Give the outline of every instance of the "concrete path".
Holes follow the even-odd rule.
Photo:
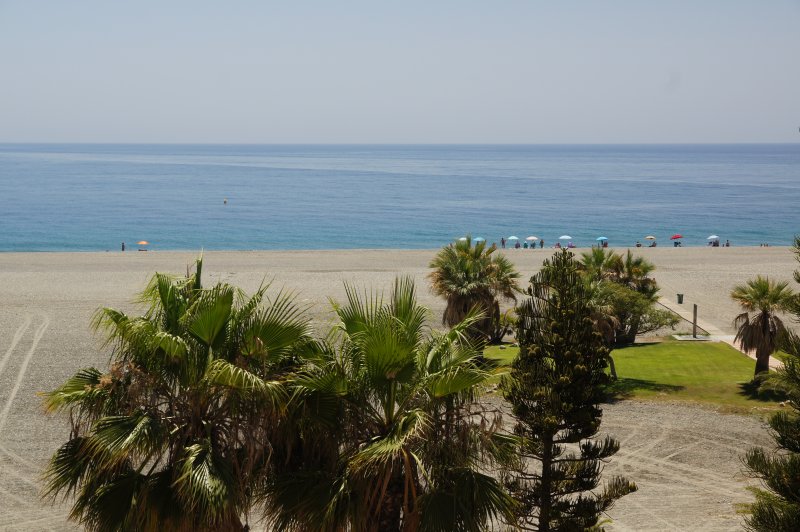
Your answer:
[[[734,341],[735,336],[726,333],[715,326],[703,320],[698,317],[697,326],[707,332],[709,340],[726,343],[754,360],[756,359],[754,351],[747,352],[742,349],[739,344]],[[680,305],[664,297],[660,297],[658,302],[667,309],[675,313],[691,324],[693,320],[693,308],[691,304],[687,305]],[[783,367],[783,363],[778,359],[770,356],[769,365],[771,369],[778,369]]]

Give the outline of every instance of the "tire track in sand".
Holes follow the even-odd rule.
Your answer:
[[[31,315],[26,315],[24,322],[17,330],[14,335],[10,345],[3,357],[2,361],[0,361],[0,375],[2,374],[10,358],[12,353],[28,328],[30,326],[32,319]]]
[[[56,514],[42,515],[43,511],[37,507],[35,495],[33,500],[29,500],[10,490],[0,487],[0,493],[9,500],[26,509],[14,516],[8,516],[12,520],[1,523],[4,529],[10,526],[14,529],[28,528],[32,526],[48,529],[62,525],[67,518],[67,514]],[[0,434],[7,423],[13,404],[27,374],[28,367],[36,352],[39,344],[51,321],[47,315],[42,315],[44,320],[35,332],[31,346],[24,356],[11,390],[0,414]],[[36,479],[17,470],[21,464],[37,474],[40,470],[40,466],[7,449],[4,445],[0,444],[0,451],[11,461],[5,467],[0,466],[1,470],[7,475],[33,488],[35,494],[39,492],[40,486]],[[0,362],[0,376],[5,372],[15,350],[29,328],[33,320],[31,315],[27,315],[24,321],[16,331],[9,347]]]
[[[0,413],[0,435],[3,434],[3,429],[7,422],[12,406],[26,375],[28,367],[44,334],[50,323],[50,318],[43,314],[44,320],[35,332],[31,346],[24,357],[11,390]],[[28,315],[23,323],[18,329],[9,348],[0,364],[0,375],[4,370],[18,344],[32,321],[32,317]],[[11,460],[13,465],[21,465],[38,472],[39,466],[20,456],[6,449],[4,445],[0,444],[0,451],[7,455]],[[8,474],[35,488],[37,492],[40,486],[36,480],[21,474],[12,467],[1,468]]]
[[[39,343],[50,323],[50,318],[44,315],[44,321],[36,331],[32,344],[25,356],[16,378],[12,389],[0,414],[0,434],[8,420],[9,413],[18,392],[21,386],[30,363],[35,353]]]

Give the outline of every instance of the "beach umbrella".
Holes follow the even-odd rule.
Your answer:
[[[559,239],[570,240],[572,239],[572,237],[568,235],[563,235],[559,237]]]
[[[467,238],[466,237],[462,237],[457,240],[461,241],[467,241]]]
[[[144,240],[137,242],[137,245],[146,246],[144,245],[149,245],[149,242]]]
[[[670,237],[671,240],[675,240],[683,238],[684,237],[680,234],[675,234]]]
[[[656,240],[656,237],[652,235],[649,235],[644,238],[647,240]]]
[[[506,240],[518,240],[520,239],[516,236],[511,236]]]
[[[476,242],[484,242],[485,240],[485,238],[481,237],[477,237],[473,240]]]
[[[534,241],[539,240],[539,238],[535,236],[530,236],[525,239],[528,241]]]
[[[598,241],[607,241],[608,239],[607,237],[601,236],[595,239]]]
[[[715,241],[720,239],[720,237],[716,235],[711,235],[706,239],[708,240]]]

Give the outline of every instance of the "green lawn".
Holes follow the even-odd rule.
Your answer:
[[[772,356],[784,362],[790,357],[790,355],[784,351],[778,350]]]
[[[664,341],[660,343],[636,345],[612,351],[619,379],[615,384],[613,390],[617,397],[659,400],[673,400],[690,401],[720,405],[731,411],[749,411],[755,409],[772,409],[777,406],[774,397],[752,394],[747,385],[752,378],[755,362],[724,343]],[[509,347],[502,349],[497,346],[489,346],[485,352],[486,356],[499,361],[504,365],[510,364],[518,352],[517,348]]]

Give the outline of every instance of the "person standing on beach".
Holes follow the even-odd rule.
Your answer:
[[[544,245],[544,240],[542,240],[544,239],[540,240],[540,248],[543,249]]]
[[[121,247],[121,251],[124,252],[125,250],[125,244],[126,243],[122,242]]]
[[[504,250],[506,246],[506,242],[504,237],[501,237],[501,246]]]

